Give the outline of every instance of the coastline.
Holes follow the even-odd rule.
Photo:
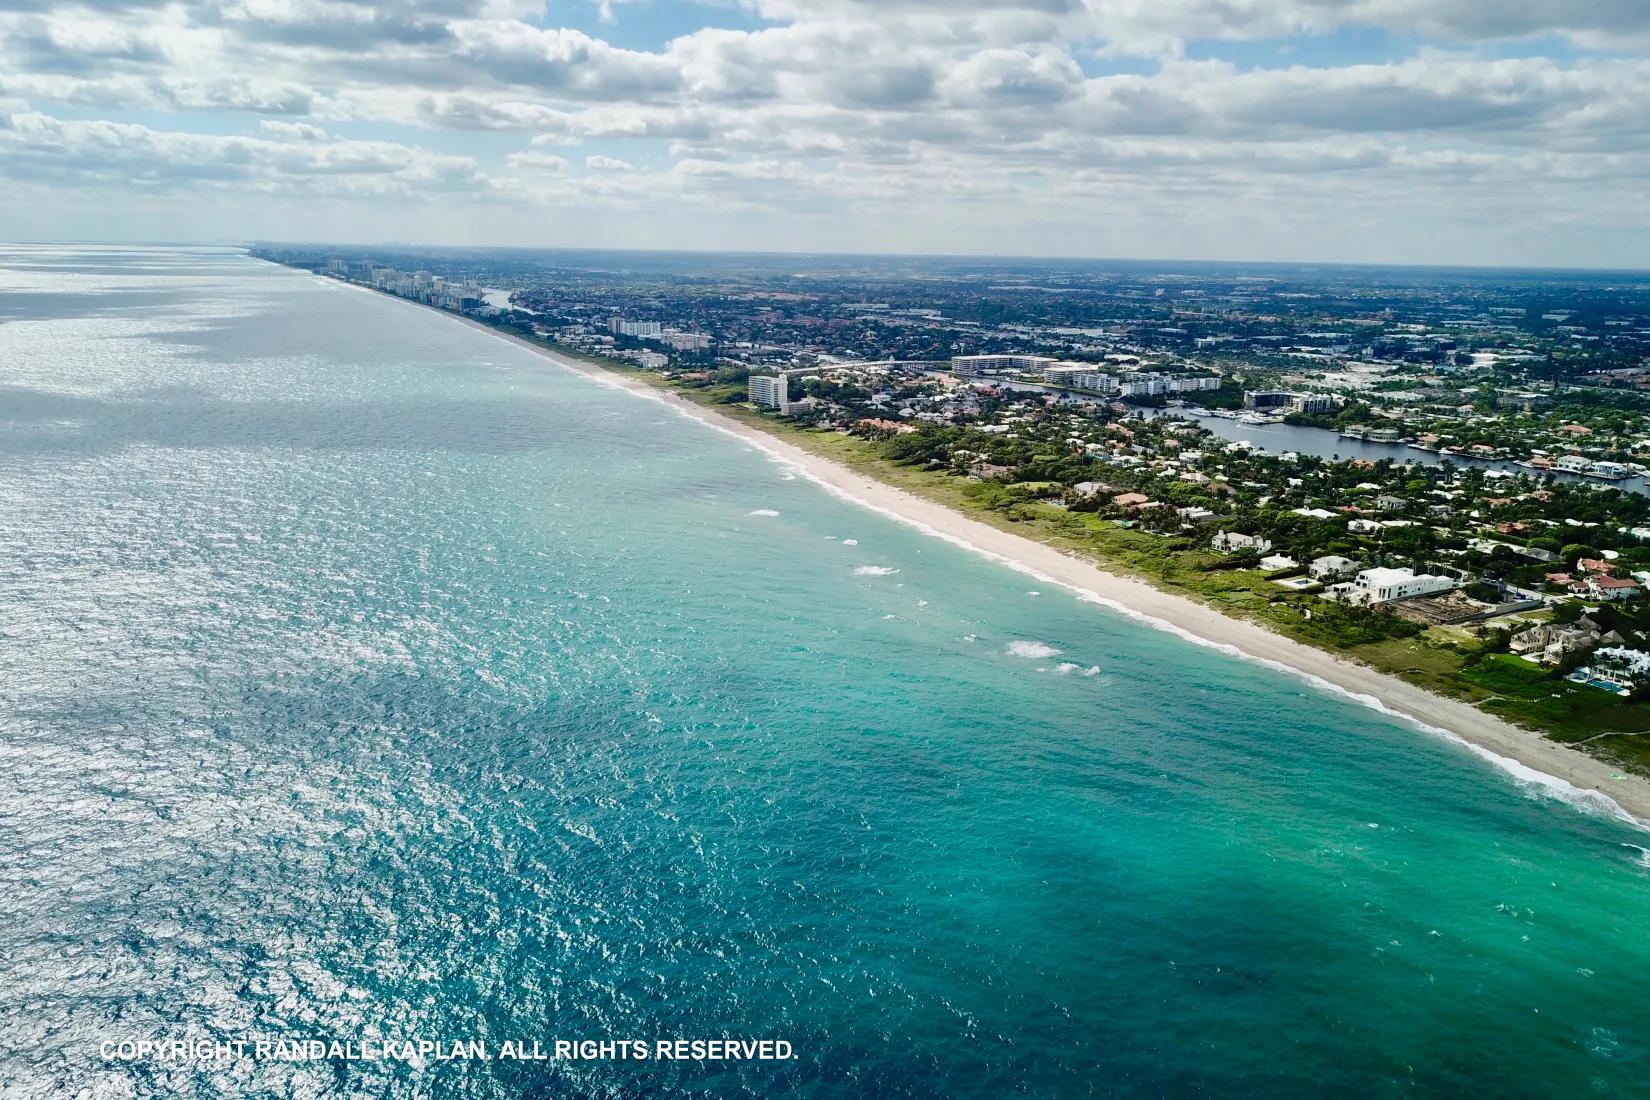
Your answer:
[[[409,302],[511,343],[595,381],[662,402],[681,413],[745,442],[839,497],[1033,577],[1186,640],[1267,665],[1457,743],[1524,784],[1537,786],[1555,798],[1650,829],[1650,781],[1483,711],[1466,702],[1435,694],[1398,678],[1288,638],[1251,621],[1230,617],[1194,600],[1158,589],[1145,581],[1109,572],[1096,562],[972,518],[962,512],[858,472],[676,393],[568,356],[476,320],[414,302]],[[340,286],[376,293],[368,288],[338,282]]]

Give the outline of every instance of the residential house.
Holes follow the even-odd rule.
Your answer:
[[[1591,620],[1584,619],[1572,624],[1542,623],[1514,634],[1509,641],[1509,648],[1512,653],[1540,663],[1556,663],[1568,654],[1588,650],[1599,642],[1601,635]]]
[[[1354,574],[1362,564],[1351,559],[1334,555],[1327,555],[1314,559],[1310,564],[1308,572],[1313,579],[1322,581],[1335,580]]]
[[[1615,691],[1618,695],[1627,696],[1641,684],[1650,679],[1650,653],[1618,646],[1600,647],[1593,654],[1589,665],[1571,674],[1570,679]]]
[[[1613,601],[1631,598],[1639,594],[1640,586],[1637,581],[1625,578],[1618,578],[1600,574],[1594,574],[1585,580],[1585,587],[1588,594],[1600,600]]]
[[[1371,604],[1384,603],[1447,591],[1455,587],[1456,582],[1448,577],[1426,574],[1417,574],[1406,568],[1376,567],[1360,571],[1352,581],[1334,586],[1332,592],[1352,602]]]
[[[1211,541],[1212,547],[1217,550],[1230,553],[1242,552],[1267,553],[1273,548],[1273,543],[1264,537],[1235,532],[1229,532],[1222,530]]]

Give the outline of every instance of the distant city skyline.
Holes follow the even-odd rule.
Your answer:
[[[231,240],[109,241],[98,237],[11,242],[37,245],[232,248],[264,246],[323,246],[343,254],[369,256],[388,251],[440,255],[473,252],[481,254],[552,253],[583,257],[608,253],[642,256],[678,255],[715,257],[812,258],[842,260],[969,262],[1010,266],[1025,264],[1060,266],[1121,264],[1168,272],[1176,267],[1285,268],[1331,268],[1429,271],[1567,273],[1583,277],[1650,273],[1650,257],[1634,266],[1573,265],[1532,263],[1482,263],[1373,261],[1355,260],[1219,258],[1200,256],[1101,255],[1048,253],[1039,255],[998,252],[881,252],[842,248],[743,249],[707,247],[539,245],[391,240],[380,241],[247,239]]]
[[[1642,269],[1650,260],[1650,6],[1622,0],[1487,5],[1466,0],[1015,0],[614,0],[433,2],[70,0],[0,0],[0,239],[405,242],[418,246],[589,248]]]

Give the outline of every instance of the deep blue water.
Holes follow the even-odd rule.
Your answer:
[[[1650,870],[1644,833],[1515,781],[1458,747],[1269,670],[1146,628],[843,502],[709,427],[559,368],[432,312],[226,253],[0,248],[0,1050],[0,1095],[21,1097],[1014,1096],[1645,1096],[1650,1075]],[[795,1044],[793,1061],[749,1065],[632,1063],[120,1063],[99,1058],[105,1040],[278,1035],[344,1039],[775,1038]]]

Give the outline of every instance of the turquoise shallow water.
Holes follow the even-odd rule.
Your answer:
[[[1643,833],[1522,786],[1463,750],[1287,677],[1143,627],[834,498],[718,432],[425,311],[224,253],[0,249],[0,754],[0,1095],[22,1097],[1009,1096],[1650,1095],[1650,875]],[[510,1039],[753,1037],[793,1042],[794,1061],[742,1066],[593,1063],[124,1065],[98,1058],[104,1039],[272,1035]]]

